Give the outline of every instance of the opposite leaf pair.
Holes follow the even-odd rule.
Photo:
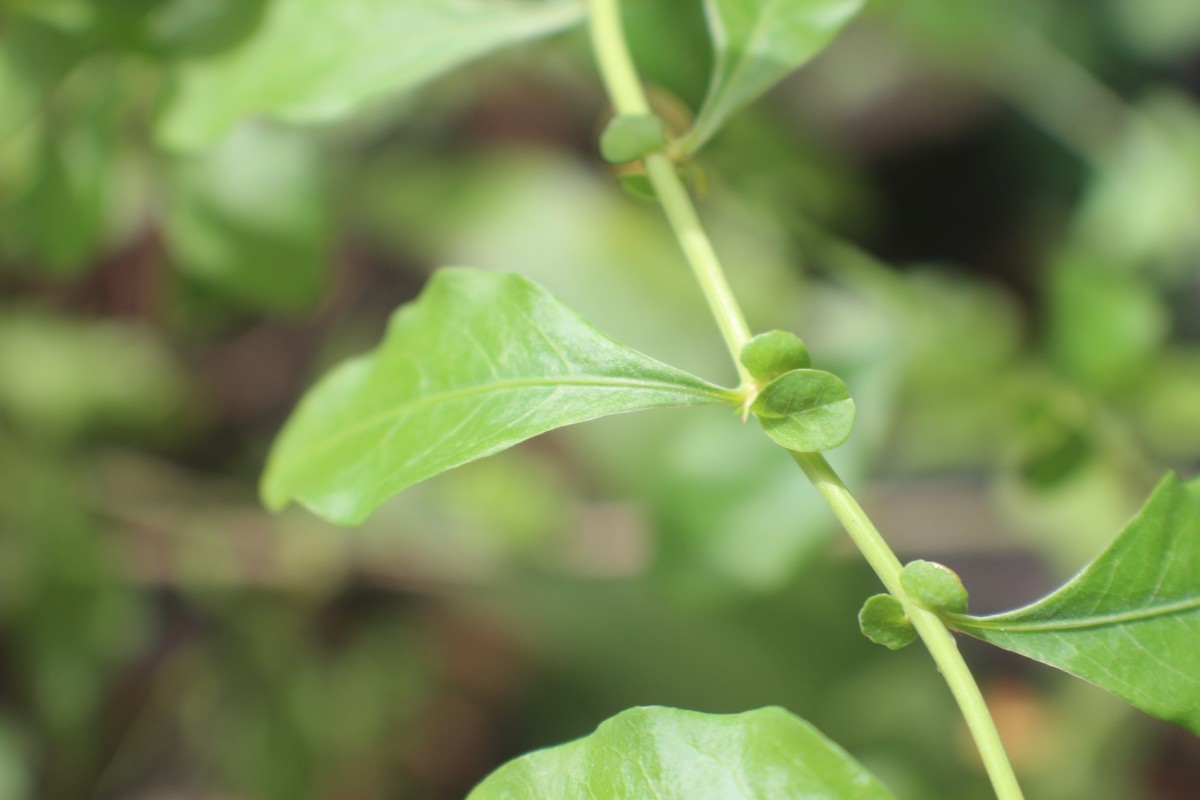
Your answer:
[[[767,435],[790,450],[802,452],[819,452],[833,449],[846,441],[853,427],[855,408],[844,381],[831,373],[809,368],[812,360],[800,339],[784,331],[772,331],[755,337],[742,348],[740,360],[758,386],[747,409],[759,418]]]

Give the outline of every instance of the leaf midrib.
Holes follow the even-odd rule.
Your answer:
[[[985,618],[946,614],[945,618],[958,629],[969,633],[973,630],[994,631],[1006,633],[1069,631],[1103,627],[1138,622],[1185,613],[1200,609],[1200,597],[1141,608],[1123,612],[1058,621],[1018,623],[1005,623],[1002,617]]]
[[[718,403],[728,402],[727,392],[716,387],[708,389],[658,381],[648,381],[640,379],[590,376],[563,376],[550,378],[501,380],[433,394],[423,395],[365,419],[316,444],[299,457],[298,461],[307,461],[328,451],[345,440],[353,437],[370,428],[429,406],[488,393],[529,388],[572,386],[602,388],[629,387],[648,390],[670,392],[713,400]]]

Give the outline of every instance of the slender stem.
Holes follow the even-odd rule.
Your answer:
[[[683,251],[703,291],[735,363],[744,381],[748,380],[739,359],[740,350],[751,337],[746,321],[727,281],[711,243],[704,231],[689,197],[670,160],[663,154],[651,154],[644,161],[652,183]]]
[[[603,82],[617,114],[648,114],[650,108],[627,46],[621,22],[618,0],[589,0],[591,39]]]
[[[900,562],[822,454],[791,452],[795,460],[831,508],[889,592],[900,601],[947,682],[975,740],[999,800],[1024,800],[987,706],[950,633],[937,616],[916,606],[900,583]],[[744,382],[750,381],[738,358],[742,346],[750,338],[749,329],[690,200],[669,158],[660,153],[645,157],[645,166],[671,225],[705,295]],[[618,0],[590,0],[592,40],[603,79],[618,114],[648,113],[648,106],[622,34]]]
[[[959,651],[952,635],[937,616],[917,606],[910,598],[900,582],[901,564],[866,514],[822,454],[792,452],[793,457],[825,500],[890,593],[905,606],[906,612],[942,674],[958,704],[977,746],[990,779],[1000,800],[1021,800],[1023,796],[993,720],[980,691]]]
[[[669,158],[663,153],[647,155],[644,161],[647,172],[673,230],[720,329],[743,383],[750,383],[750,378],[739,361],[740,348],[750,339],[749,328],[690,199]],[[630,56],[622,30],[617,0],[590,0],[592,40],[602,77],[617,114],[649,114],[649,105]]]

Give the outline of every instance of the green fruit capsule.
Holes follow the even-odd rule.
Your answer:
[[[946,566],[935,562],[919,560],[908,563],[901,572],[900,577],[902,586],[916,604],[930,611],[938,613],[961,614],[966,613],[968,605],[968,593],[957,574]]]
[[[803,342],[793,334],[779,330],[773,330],[756,336],[744,345],[740,353],[740,361],[755,380],[761,383],[768,382],[781,375],[792,370],[811,367],[811,358]]]

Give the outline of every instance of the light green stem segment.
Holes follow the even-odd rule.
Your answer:
[[[669,158],[662,154],[651,154],[644,159],[648,174],[681,247],[705,295],[743,382],[747,383],[750,379],[739,359],[741,349],[751,337],[748,326],[724,275],[715,252],[701,225],[690,199]]]
[[[1023,795],[985,702],[951,634],[936,615],[915,605],[902,587],[900,580],[901,564],[861,507],[822,454],[792,452],[792,456],[831,508],[849,535],[890,593],[904,605],[906,612],[946,681],[975,740],[990,779],[1000,800],[1023,800]]]
[[[668,156],[655,152],[642,159],[649,177],[687,260],[715,317],[743,384],[749,384],[751,379],[739,360],[741,348],[751,338],[747,324],[691,201]],[[592,41],[604,83],[618,115],[637,115],[650,113],[649,105],[630,56],[622,30],[617,0],[590,0]]]
[[[974,738],[999,800],[1023,800],[1023,796],[986,704],[949,631],[937,616],[913,604],[900,582],[900,562],[822,454],[792,452],[793,457],[834,512],[885,586],[902,604],[950,688]],[[751,382],[738,357],[750,335],[747,324],[689,198],[668,156],[653,153],[643,161],[670,223],[707,300],[745,385]],[[627,48],[621,25],[618,0],[589,0],[593,45],[606,88],[618,114],[649,114],[649,106]]]

